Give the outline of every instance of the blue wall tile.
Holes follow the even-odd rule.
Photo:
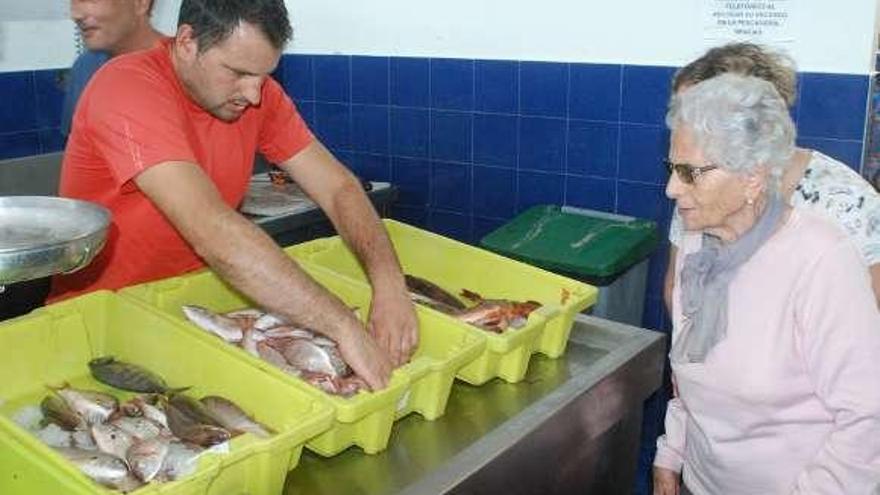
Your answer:
[[[621,78],[622,66],[618,65],[598,64],[572,64],[570,71],[569,117],[583,119],[617,122],[620,117],[621,95]]]
[[[61,86],[59,81],[60,71],[54,70],[45,70],[35,71],[34,75],[36,98],[36,123],[37,127],[42,129],[49,128],[56,128],[60,126],[61,114],[62,106],[65,93]]]
[[[428,210],[424,208],[418,208],[396,205],[392,207],[391,217],[402,222],[415,226],[423,228],[428,228]]]
[[[313,56],[313,66],[315,85],[315,101],[330,102],[342,102],[346,103],[350,101],[350,92],[351,88],[350,81],[350,57],[346,56],[325,55]]]
[[[519,80],[518,71],[518,63],[512,61],[477,60],[475,64],[475,108],[479,111],[507,113],[514,113],[518,111]]]
[[[352,105],[352,148],[356,151],[363,151],[373,153],[387,154],[389,149],[389,106]]]
[[[473,133],[473,159],[476,163],[515,168],[517,163],[518,137],[517,129],[518,117],[507,115],[483,114],[474,114]]]
[[[442,109],[470,111],[474,106],[474,61],[462,59],[432,59],[430,64],[431,70],[431,93],[432,107]]]
[[[565,202],[567,205],[609,212],[613,212],[615,208],[616,185],[614,180],[598,178],[568,176],[566,179],[566,189]]]
[[[475,243],[479,243],[481,239],[496,230],[507,222],[509,219],[495,218],[489,218],[474,216],[473,219],[473,238]]]
[[[646,328],[662,331],[664,331],[668,324],[665,320],[667,319],[664,309],[662,299],[654,297],[646,297],[644,311],[643,323]]]
[[[427,160],[392,157],[392,181],[399,189],[398,205],[415,206],[423,208],[427,207],[429,202],[430,187],[429,183],[431,170],[430,164]]]
[[[551,204],[562,205],[564,200],[563,179],[563,175],[555,174],[539,173],[524,171],[519,171],[518,176],[517,203],[517,210],[521,211],[531,206],[539,204]]]
[[[564,117],[567,111],[568,65],[560,63],[542,62],[520,62],[520,112],[525,115],[536,115],[543,116]]]
[[[865,128],[865,114],[869,81],[867,76],[828,74],[804,73],[800,90],[800,103],[798,115],[799,134],[805,137],[817,137],[856,140],[862,140]]]
[[[820,151],[830,157],[841,161],[857,172],[859,166],[862,161],[862,155],[863,143],[859,141],[813,138],[799,137],[797,141],[799,146]]]
[[[646,288],[646,296],[657,298],[662,300],[665,274],[669,258],[669,242],[662,242],[651,256],[649,261],[648,278]],[[668,232],[668,229],[660,232],[662,240],[664,234]],[[658,230],[663,228],[659,226]]]
[[[506,218],[514,215],[516,208],[516,171],[511,169],[494,168],[474,166],[473,171],[473,214],[488,217],[492,216]]]
[[[295,104],[297,110],[300,115],[305,121],[309,128],[314,129],[316,124],[315,115],[315,102],[311,101],[296,101]]]
[[[664,123],[665,115],[670,94],[671,80],[676,69],[669,67],[643,66],[623,66],[622,93],[622,104],[621,121],[628,122],[660,125]]]
[[[328,103],[315,103],[315,125],[313,129],[317,134],[323,143],[329,147],[341,149],[350,149],[351,145],[350,134],[350,115],[351,107],[348,105]]]
[[[401,106],[428,107],[430,103],[429,83],[430,79],[430,63],[428,59],[422,58],[392,58],[391,63],[391,104]]]
[[[618,178],[623,179],[647,182],[658,184],[665,184],[667,177],[667,173],[661,161],[668,156],[668,147],[669,133],[666,129],[659,127],[621,124],[620,151],[619,157]]]
[[[470,166],[465,164],[440,162],[431,162],[431,184],[432,192],[431,203],[432,207],[460,213],[470,213],[471,207],[470,195],[471,185]]]
[[[296,100],[313,100],[315,96],[314,87],[313,56],[305,55],[289,54],[291,55],[284,55],[282,60],[283,68],[283,84],[286,92]]]
[[[533,117],[523,117],[519,124],[519,150],[520,154],[519,169],[538,170],[552,172],[560,172],[564,170],[565,146],[565,121],[561,119],[556,119]]]
[[[429,215],[428,226],[431,230],[464,242],[471,242],[471,223],[469,217],[461,214],[432,210]]]
[[[403,108],[391,108],[391,150],[394,155],[414,157],[428,157],[429,145],[429,135],[430,123],[428,110]]]
[[[0,133],[0,159],[13,158],[40,154],[40,147],[39,136],[37,131],[28,131],[24,132]]]
[[[667,226],[672,210],[672,203],[665,195],[665,186],[659,185],[618,181],[617,186],[617,204],[616,213],[657,221],[661,229]],[[666,234],[661,232],[661,237]]]
[[[567,173],[571,174],[601,176],[602,177],[617,178],[618,141],[619,137],[619,123],[592,122],[569,120],[569,130],[567,160]]]
[[[390,85],[389,81],[390,65],[390,57],[353,56],[351,60],[352,102],[370,104],[387,105],[389,101]]]
[[[386,155],[381,155],[358,153],[354,153],[353,158],[355,171],[361,178],[372,181],[389,181],[391,177],[391,170],[390,157]]]
[[[60,132],[60,128],[56,128],[52,129],[45,129],[38,131],[40,147],[40,153],[49,153],[61,151],[64,149],[66,142],[66,137]]]
[[[33,72],[10,72],[8,73],[0,73],[0,108],[0,133],[4,133],[36,129],[36,102],[34,85]]]
[[[433,111],[431,117],[431,158],[436,160],[455,161],[469,161],[471,157],[472,113]]]

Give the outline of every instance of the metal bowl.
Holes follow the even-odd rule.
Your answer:
[[[110,212],[99,204],[64,198],[37,196],[0,196],[0,285],[44,277],[55,274],[72,272],[87,266],[103,247],[110,220]]]

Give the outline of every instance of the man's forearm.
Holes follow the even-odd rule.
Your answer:
[[[391,242],[378,215],[361,187],[356,181],[352,180],[338,191],[334,198],[332,210],[330,214],[331,220],[343,239],[352,250],[364,268],[374,288],[397,290],[404,290],[405,286],[400,265]]]
[[[341,332],[355,323],[353,314],[345,308],[344,304],[320,286],[278,248],[272,239],[260,229],[236,212],[229,210],[202,218],[197,226],[184,233],[201,257],[225,280],[266,310],[283,315],[295,323],[315,330],[337,340],[342,337]]]

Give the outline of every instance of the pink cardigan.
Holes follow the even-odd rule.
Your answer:
[[[880,312],[872,295],[867,269],[850,241],[834,226],[808,212],[793,210],[788,221],[742,266],[730,285],[728,336],[711,351],[703,364],[671,363],[678,396],[670,401],[666,417],[666,434],[659,439],[654,465],[683,472],[684,482],[694,494],[869,494],[880,487]],[[676,264],[678,274],[685,255],[700,248],[701,236],[691,233],[684,238]],[[673,292],[673,342],[683,331],[678,286]]]

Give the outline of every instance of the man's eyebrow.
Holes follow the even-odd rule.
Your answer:
[[[261,74],[254,73],[244,69],[234,67],[228,64],[222,64],[227,68],[237,73],[245,75],[254,76],[258,76]]]

